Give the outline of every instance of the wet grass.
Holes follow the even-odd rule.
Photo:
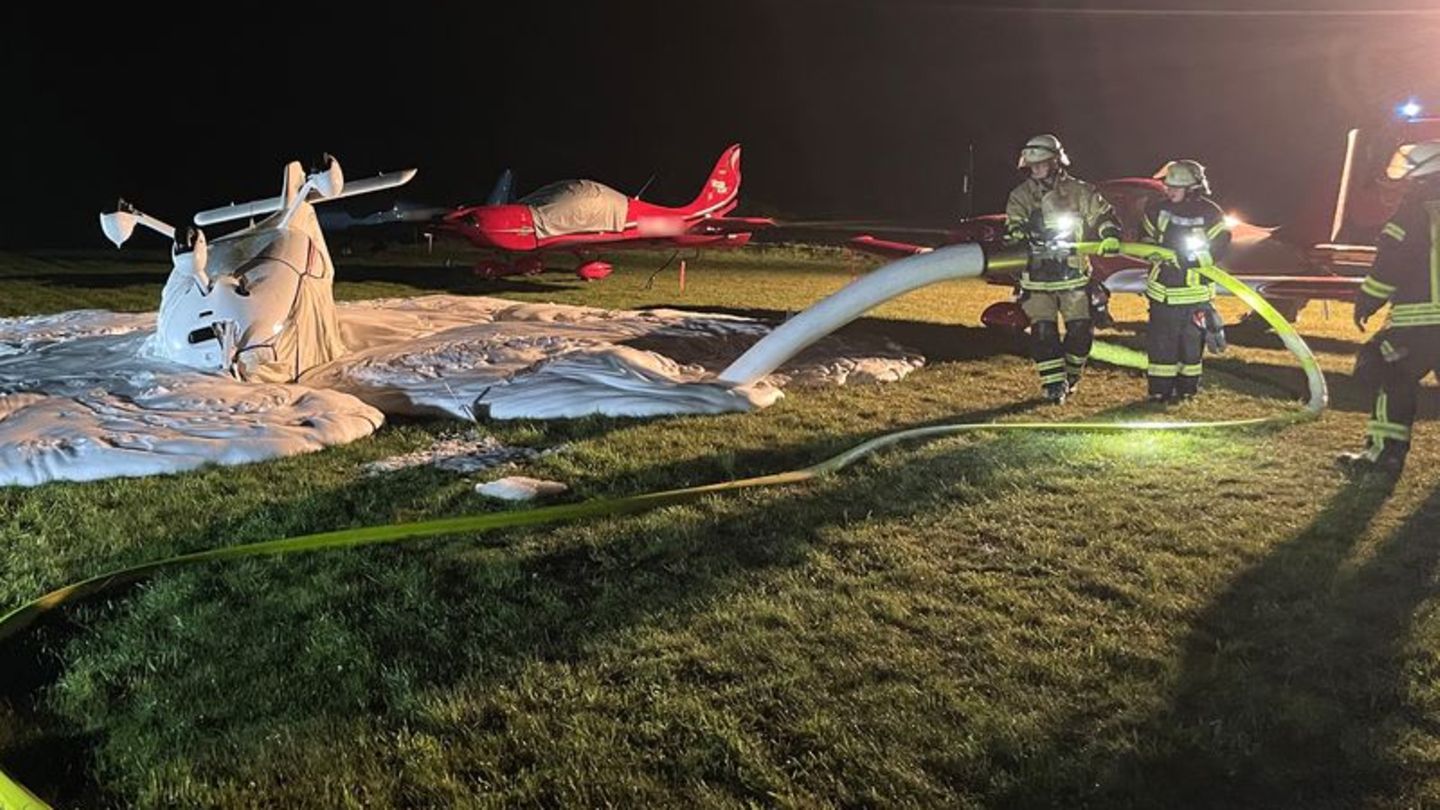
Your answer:
[[[1410,469],[1395,487],[1348,482],[1329,467],[1331,454],[1356,442],[1364,417],[1347,373],[1355,338],[1344,306],[1327,319],[1313,306],[1300,325],[1320,350],[1339,406],[1314,423],[1241,435],[971,436],[897,448],[819,484],[745,493],[617,520],[180,570],[66,612],[0,649],[0,763],[47,798],[65,805],[286,807],[538,805],[921,806],[1419,806],[1440,801],[1440,620],[1434,611],[1440,518],[1440,436],[1422,423]],[[934,361],[898,385],[793,391],[773,409],[747,416],[484,424],[508,443],[571,448],[521,469],[571,483],[573,498],[620,495],[792,468],[893,428],[948,421],[1144,416],[1139,378],[1100,367],[1063,411],[1034,404],[1034,374],[1009,339],[977,328],[979,311],[1006,291],[960,282],[920,292],[885,307],[858,327],[895,335]],[[98,571],[178,552],[320,530],[496,509],[469,492],[475,480],[424,469],[364,478],[363,463],[425,446],[456,423],[407,421],[347,447],[261,464],[142,479],[0,490],[0,607]],[[463,254],[340,257],[340,298],[455,292],[610,307],[681,306],[785,315],[836,289],[867,264],[830,251],[770,247],[690,261],[683,294],[673,267],[645,288],[664,255],[622,257],[612,278],[589,285],[562,273],[487,282],[470,274]],[[11,315],[79,308],[152,309],[165,273],[163,261],[101,253],[0,257],[0,310]],[[1303,383],[1272,336],[1236,334],[1233,356],[1211,363],[1207,393],[1171,414],[1187,420],[1265,414],[1290,405]],[[1134,345],[1143,310],[1124,301],[1113,340]]]

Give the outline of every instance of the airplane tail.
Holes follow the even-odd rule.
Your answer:
[[[1415,117],[1370,130],[1352,130],[1347,139],[1346,157],[1341,177],[1330,237],[1331,242],[1374,244],[1382,227],[1399,206],[1404,194],[1404,185],[1382,181],[1384,169],[1394,151],[1401,145],[1440,137],[1440,119]]]
[[[1387,161],[1400,143],[1440,137],[1440,119],[1423,119],[1417,118],[1354,130],[1347,133],[1343,158],[1337,171],[1320,179],[1299,212],[1280,228],[1281,237],[1296,244],[1353,245],[1373,245],[1381,228],[1398,206],[1403,188],[1380,180]]]
[[[740,167],[741,145],[735,144],[726,149],[719,158],[700,193],[693,202],[684,209],[686,215],[696,215],[722,213],[733,207],[737,199],[741,180]]]
[[[1374,217],[1369,200],[1374,172],[1373,159],[1368,153],[1375,138],[1367,131],[1351,128],[1346,137],[1342,159],[1334,170],[1320,174],[1314,180],[1300,207],[1277,231],[1283,240],[1304,247],[1345,242],[1366,243],[1373,239],[1381,223],[1370,222]]]

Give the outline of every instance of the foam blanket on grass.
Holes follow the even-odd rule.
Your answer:
[[[749,411],[774,403],[785,383],[836,384],[900,379],[924,362],[921,357],[878,339],[822,341],[772,376],[748,387],[715,385],[710,376],[769,330],[761,323],[731,316],[668,310],[625,311],[520,303],[501,299],[442,295],[341,304],[336,308],[347,354],[288,383],[248,384],[225,376],[197,372],[155,356],[145,348],[155,324],[155,315],[90,311],[0,320],[0,486],[179,472],[209,464],[239,464],[307,452],[360,439],[381,427],[385,414],[431,415],[458,418],[565,418],[595,414],[643,416]]]

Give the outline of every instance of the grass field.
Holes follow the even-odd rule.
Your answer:
[[[1280,430],[1140,436],[971,436],[897,448],[818,484],[741,493],[627,518],[361,550],[206,566],[174,572],[66,612],[0,648],[0,765],[61,806],[309,807],[592,806],[1416,806],[1440,803],[1440,434],[1422,423],[1409,470],[1395,487],[1344,480],[1329,459],[1359,441],[1364,407],[1347,374],[1357,340],[1345,306],[1314,306],[1300,324],[1329,375],[1334,408],[1319,420]],[[977,327],[979,311],[1005,290],[957,282],[906,296],[859,324],[925,352],[931,365],[898,385],[794,390],[775,407],[751,416],[483,424],[508,444],[570,447],[521,469],[569,482],[574,498],[621,495],[794,468],[885,431],[927,423],[1146,414],[1139,376],[1101,366],[1063,410],[1037,404],[1033,371],[1010,340]],[[364,478],[362,463],[424,446],[459,423],[403,422],[358,443],[304,457],[162,477],[0,490],[0,609],[92,573],[180,552],[322,530],[498,509],[470,493],[473,480],[426,469]],[[589,285],[564,275],[482,282],[442,254],[340,258],[339,298],[458,292],[609,307],[684,306],[783,317],[842,285],[864,265],[833,251],[759,248],[692,262],[683,295],[672,269],[645,288],[657,256],[624,257],[609,280]],[[0,255],[0,316],[84,308],[153,309],[167,267],[153,255]],[[1207,393],[1171,414],[1188,420],[1260,415],[1295,406],[1304,381],[1273,336],[1244,331],[1229,356],[1207,364]],[[1110,339],[1137,346],[1143,309],[1129,301]]]

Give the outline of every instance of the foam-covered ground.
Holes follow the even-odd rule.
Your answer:
[[[0,484],[33,485],[55,480],[83,480],[177,472],[211,463],[238,464],[311,451],[370,435],[389,414],[506,418],[562,418],[588,415],[649,416],[754,410],[774,403],[787,383],[832,384],[901,379],[924,360],[886,341],[827,338],[766,379],[738,389],[709,382],[711,376],[767,331],[765,324],[733,316],[665,310],[619,311],[488,298],[441,295],[338,305],[339,319],[348,354],[308,372],[296,384],[255,384],[189,370],[144,351],[155,326],[155,314],[123,314],[94,310],[0,320]]]

